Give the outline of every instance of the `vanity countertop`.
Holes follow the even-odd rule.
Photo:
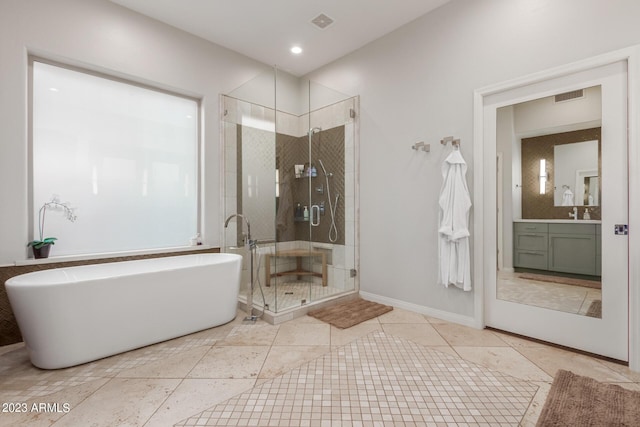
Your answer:
[[[580,219],[576,220],[570,219],[514,219],[513,222],[534,223],[574,223],[579,224],[577,223],[588,224],[601,224],[601,220],[584,220]]]

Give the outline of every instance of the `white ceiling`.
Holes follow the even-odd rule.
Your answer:
[[[274,65],[297,76],[301,76],[341,57],[390,32],[442,5],[450,0],[110,0],[116,3],[233,50],[267,64]],[[318,28],[310,22],[321,13],[333,19],[333,23],[324,29]],[[288,50],[294,45],[300,45],[304,50],[302,54],[295,56]]]

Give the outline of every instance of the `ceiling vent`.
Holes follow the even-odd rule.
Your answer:
[[[555,96],[555,102],[557,103],[584,97],[584,92],[583,88],[578,90],[572,91],[556,95]]]
[[[321,29],[324,29],[331,25],[334,21],[333,19],[322,13],[321,14],[314,18],[311,22],[312,24]]]

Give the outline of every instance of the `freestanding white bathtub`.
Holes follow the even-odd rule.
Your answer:
[[[33,364],[45,370],[69,367],[227,323],[236,317],[242,257],[234,254],[196,254],[53,269],[19,275],[6,281],[7,294]]]

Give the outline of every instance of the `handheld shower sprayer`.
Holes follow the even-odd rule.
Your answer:
[[[322,160],[318,159],[320,165],[325,176],[326,187],[327,191],[327,195],[329,207],[329,211],[331,216],[331,223],[329,229],[329,242],[336,242],[338,237],[338,233],[336,223],[336,210],[340,196],[341,195],[337,194],[334,202],[331,198],[331,195],[329,182],[329,178],[333,178],[333,173],[327,172],[324,164]],[[309,129],[308,137],[310,146],[311,144],[312,135],[322,131],[322,128],[318,127],[314,127]]]
[[[332,177],[333,175],[333,173],[328,173],[321,159],[318,159],[319,162],[325,176],[328,177]]]
[[[336,194],[335,201],[332,201],[331,196],[329,180],[330,177],[333,177],[333,173],[329,173],[326,169],[322,160],[318,158],[318,162],[319,162],[325,177],[327,192],[327,196],[329,204],[329,211],[331,215],[331,223],[329,229],[329,240],[333,242],[337,241],[338,235],[335,216],[340,194]]]

